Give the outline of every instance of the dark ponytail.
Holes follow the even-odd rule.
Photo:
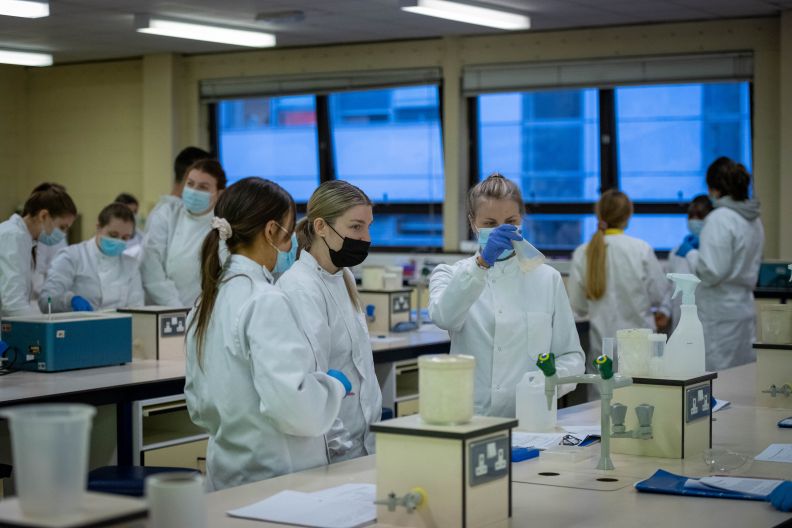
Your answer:
[[[42,210],[47,210],[52,218],[58,218],[69,215],[73,216],[77,216],[77,209],[72,199],[68,194],[64,186],[56,183],[42,183],[35,188],[25,203],[22,212],[22,216],[34,216]]]
[[[749,189],[751,181],[751,177],[744,165],[736,162],[729,158],[724,156],[717,159],[707,168],[706,181],[708,187],[717,191],[722,197],[729,196],[736,201],[744,201],[749,199]]]
[[[231,228],[231,235],[225,242],[230,254],[235,254],[242,248],[249,247],[270,221],[275,220],[290,232],[283,237],[291,236],[292,226],[282,225],[290,215],[293,219],[296,211],[294,202],[290,194],[274,182],[255,177],[250,177],[238,181],[225,190],[218,200],[214,210],[216,218],[225,220]],[[199,365],[202,365],[204,342],[206,333],[216,301],[220,284],[222,280],[223,266],[219,258],[220,230],[213,228],[206,237],[203,243],[201,253],[201,292],[196,309],[197,313],[190,326],[195,325],[196,346],[196,354]]]

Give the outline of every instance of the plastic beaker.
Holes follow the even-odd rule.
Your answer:
[[[617,331],[618,362],[618,372],[625,376],[645,376],[649,375],[650,363],[650,351],[649,337],[653,332],[648,329],[627,329]]]
[[[527,272],[531,271],[545,262],[545,257],[542,253],[526,240],[522,238],[522,240],[512,242],[519,265],[523,272]]]
[[[472,419],[474,412],[474,380],[475,358],[471,356],[461,355],[438,354],[420,356],[418,360],[419,370],[419,411],[421,418],[425,423],[441,425],[456,425],[468,423]]]
[[[88,463],[89,435],[96,410],[93,406],[81,404],[47,404],[12,407],[0,410],[0,416],[8,419],[11,437],[14,471],[20,507],[25,516],[46,518],[66,515],[79,510],[86,486]]]
[[[148,477],[145,482],[147,501],[149,505],[149,527],[154,528],[205,528],[207,524],[207,510],[204,500],[204,483],[201,474],[182,472],[157,473]]]

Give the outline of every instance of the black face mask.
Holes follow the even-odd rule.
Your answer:
[[[369,248],[371,243],[366,241],[353,239],[346,237],[342,237],[333,227],[328,225],[343,241],[341,249],[337,251],[330,248],[323,236],[323,239],[328,248],[331,261],[333,265],[340,268],[356,266],[364,261],[367,257]]]

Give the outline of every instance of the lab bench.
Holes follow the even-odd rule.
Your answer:
[[[544,457],[514,464],[512,482],[513,518],[496,526],[562,526],[667,528],[671,526],[695,526],[699,528],[732,526],[773,527],[792,521],[790,514],[774,510],[767,502],[685,497],[639,493],[633,487],[634,483],[648,477],[660,468],[679,474],[694,476],[707,475],[708,470],[701,456],[680,460],[613,454],[613,459],[617,469],[609,472],[593,469],[597,457],[576,462]],[[748,454],[752,458],[771,443],[792,442],[792,430],[776,428],[777,421],[789,414],[789,410],[755,407],[753,397],[754,363],[720,372],[715,384],[715,394],[720,398],[730,400],[732,405],[717,413],[713,422],[714,447],[722,447]],[[375,455],[275,478],[209,494],[206,498],[209,527],[252,528],[281,525],[227,517],[226,511],[254,503],[285,489],[309,492],[348,483],[376,483]],[[751,461],[729,474],[790,479],[792,475],[790,464]],[[559,410],[559,423],[563,425],[599,424],[598,401]]]

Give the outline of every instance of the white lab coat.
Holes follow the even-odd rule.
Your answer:
[[[192,307],[201,292],[201,249],[204,239],[211,229],[212,211],[199,216],[193,215],[181,204],[168,204],[155,208],[154,222],[149,222],[144,242],[141,271],[147,304],[176,307]]]
[[[595,301],[587,299],[585,291],[586,277],[586,250],[589,244],[583,244],[574,251],[568,287],[571,304],[577,314],[590,319],[590,347],[593,358],[599,356],[602,349],[602,338],[615,337],[618,330],[638,328],[647,328],[656,331],[653,308],[670,315],[669,283],[651,246],[642,240],[623,234],[605,235],[606,251],[606,291],[602,298]]]
[[[60,251],[53,262],[38,300],[41,311],[46,313],[48,309],[47,300],[51,298],[53,312],[72,312],[71,301],[74,296],[80,296],[86,299],[95,310],[99,310],[143,306],[144,298],[141,279],[136,260],[126,255],[111,257],[104,254],[98,248],[94,237],[81,243],[70,246]]]
[[[123,254],[135,260],[138,266],[142,263],[143,257],[143,245],[144,237],[142,232],[136,228],[134,235],[127,243],[127,247],[124,251]]]
[[[310,253],[303,251],[296,263],[278,279],[277,284],[287,295],[295,308],[300,322],[316,354],[321,370],[334,369],[341,371],[349,378],[355,394],[347,397],[342,401],[339,418],[327,436],[331,463],[375,453],[374,434],[369,431],[369,425],[381,419],[382,396],[374,368],[372,349],[365,316],[356,309],[352,303],[345,285],[344,272],[351,278],[351,271],[344,269],[334,274],[325,271]]]
[[[15,213],[6,221],[0,224],[0,316],[6,317],[11,316],[30,315],[40,313],[39,309],[32,300],[33,264],[32,252],[34,245],[34,241],[23,219]]]
[[[324,435],[336,419],[345,390],[340,382],[321,371],[310,344],[298,324],[295,311],[284,293],[273,285],[270,273],[260,265],[242,255],[233,255],[227,263],[214,308],[205,336],[202,368],[197,364],[195,329],[191,323],[198,310],[191,311],[188,321],[186,379],[185,394],[191,420],[210,434],[207,455],[207,489],[218,490],[323,465],[328,463]]]
[[[35,270],[33,276],[33,296],[34,301],[38,299],[42,288],[46,279],[47,274],[55,257],[60,250],[68,247],[68,243],[65,239],[53,246],[48,246],[44,244],[36,244]]]
[[[701,234],[700,249],[688,253],[687,258],[697,277],[702,281],[696,290],[698,313],[704,329],[706,350],[706,367],[708,371],[716,371],[754,361],[756,356],[752,346],[755,334],[755,312],[753,292],[757,282],[764,244],[764,230],[758,215],[750,221],[734,210],[726,207],[717,207],[707,218]]]
[[[451,338],[451,353],[472,355],[476,358],[475,375],[475,413],[485,415],[515,418],[516,386],[526,372],[537,371],[536,362],[539,355],[548,352],[554,353],[559,377],[585,373],[584,358],[571,309],[560,274],[550,266],[543,265],[530,272],[522,272],[515,257],[497,263],[488,270],[479,268],[473,256],[451,265],[439,264],[431,274],[429,308],[430,318],[439,327],[449,331]],[[574,389],[575,384],[559,387],[558,397]]]

